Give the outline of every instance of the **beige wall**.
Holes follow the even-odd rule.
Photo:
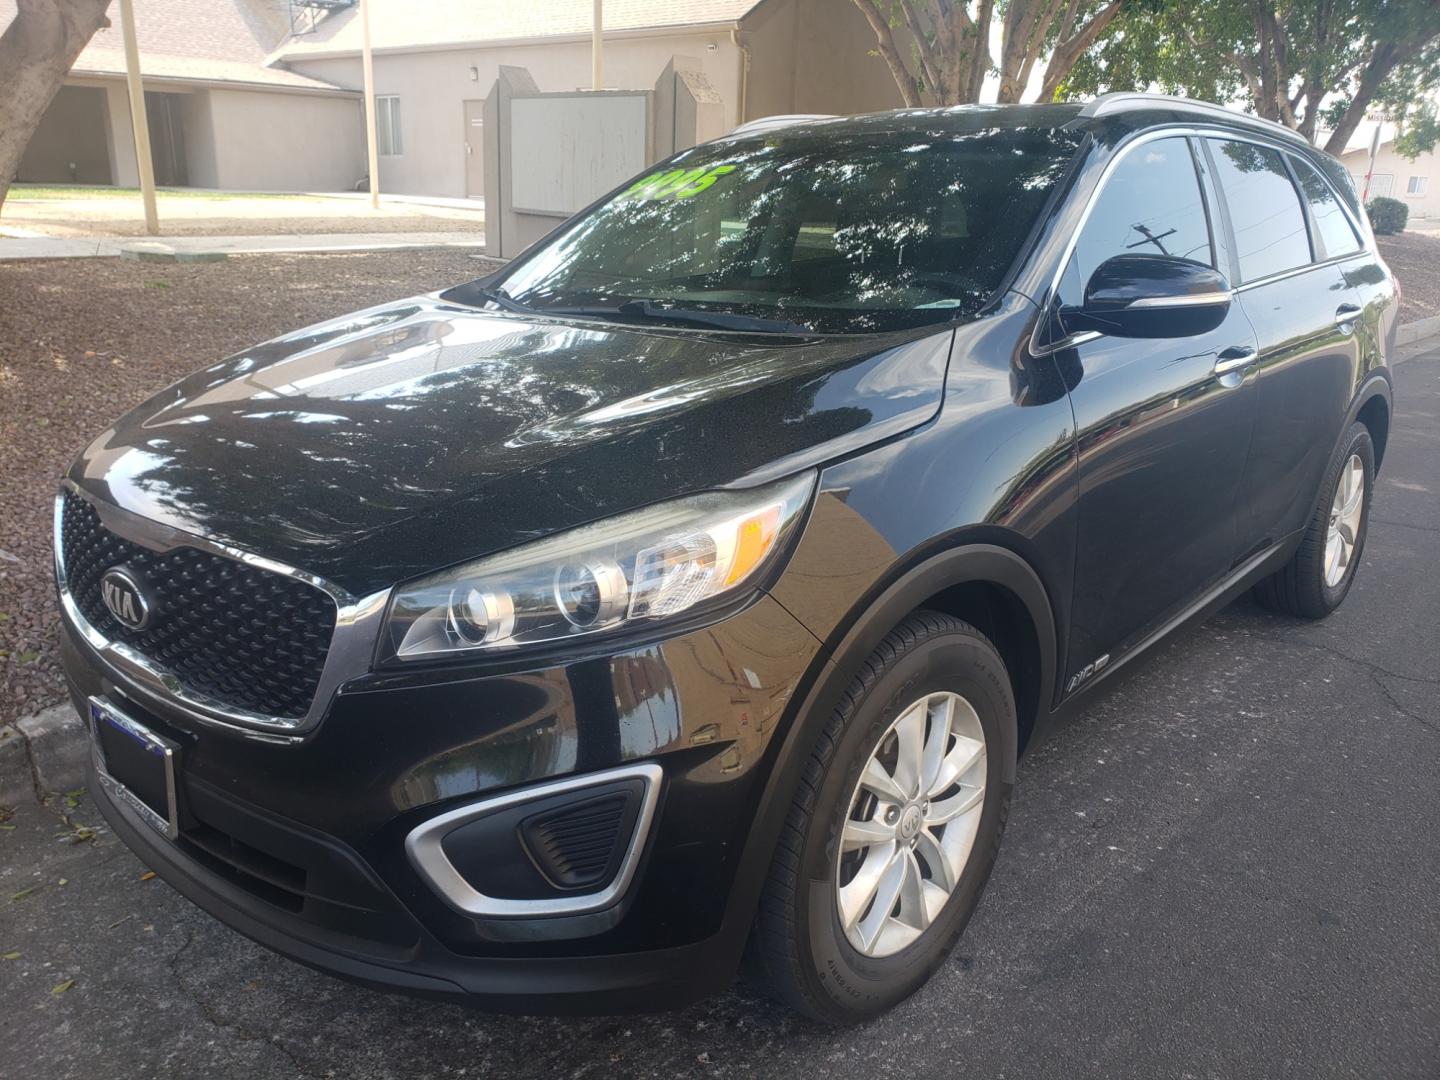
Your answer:
[[[122,81],[114,81],[103,84],[106,97],[108,122],[107,127],[108,147],[112,169],[112,184],[122,187],[139,187],[138,167],[126,88]]]
[[[213,90],[208,94],[214,157],[213,186],[227,189],[268,191],[350,191],[365,172],[364,129],[360,102],[354,98],[232,90]]]
[[[402,156],[380,158],[380,178],[382,191],[462,197],[466,195],[463,101],[485,99],[494,84],[501,63],[527,68],[542,91],[570,90],[589,85],[590,49],[588,41],[563,41],[543,44],[377,54],[374,58],[376,94],[400,96]],[[700,57],[704,72],[726,103],[728,126],[733,126],[738,76],[738,52],[725,32],[618,38],[605,42],[605,85],[621,89],[651,89],[673,55]],[[360,60],[350,57],[291,63],[291,69],[348,87],[361,86]],[[470,67],[476,68],[478,78],[470,79]]]
[[[349,191],[365,171],[364,127],[360,100],[354,97],[196,87],[147,81],[146,89],[181,95],[181,114],[189,185],[194,187],[270,191]],[[139,186],[127,90],[122,80],[76,80],[73,85],[97,87],[104,95],[104,130],[84,136],[86,146],[109,157],[111,182],[119,187]]]
[[[848,0],[765,0],[742,22],[741,37],[750,54],[743,119],[741,113],[740,74],[742,55],[728,30],[608,36],[604,53],[606,87],[621,89],[651,89],[673,56],[697,57],[704,75],[719,94],[726,131],[744,119],[794,112],[847,113],[875,111],[899,106],[901,97],[883,61],[872,53],[874,38],[861,12]],[[464,101],[485,99],[494,84],[501,64],[527,68],[542,92],[588,88],[591,48],[588,39],[376,54],[374,58],[376,93],[400,96],[402,154],[379,159],[382,191],[462,197],[466,195]],[[286,65],[295,71],[354,89],[363,84],[359,57],[297,60]]]
[[[751,54],[745,109],[747,119],[787,113],[855,114],[898,107],[903,103],[898,89],[883,60],[874,54],[876,40],[863,15],[853,3],[834,0],[765,0],[742,21],[742,39]]]
[[[217,169],[217,156],[214,126],[212,119],[211,95],[208,89],[184,96],[181,114],[189,186],[204,188],[222,187]]]
[[[1440,219],[1440,151],[1419,156],[1415,161],[1411,161],[1394,152],[1393,145],[1387,143],[1377,154],[1374,170],[1374,180],[1387,176],[1391,178],[1388,195],[1405,203],[1409,207],[1410,219]],[[1356,151],[1342,155],[1340,160],[1355,179],[1357,191],[1363,190],[1368,163],[1368,151]],[[1407,194],[1408,181],[1413,176],[1427,177],[1426,192],[1420,196]],[[1377,184],[1372,179],[1371,196],[1385,192],[1377,190]]]

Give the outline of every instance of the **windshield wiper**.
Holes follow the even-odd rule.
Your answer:
[[[585,305],[569,307],[548,307],[534,310],[539,314],[588,317],[624,317],[677,324],[737,331],[790,334],[809,334],[815,332],[807,325],[793,321],[736,313],[672,307],[658,304],[649,298],[626,301],[616,305]]]
[[[513,312],[532,313],[530,309],[519,303],[500,287],[488,287],[469,282],[441,293],[442,298],[454,302],[462,303],[468,306],[478,306],[483,303],[489,302]]]

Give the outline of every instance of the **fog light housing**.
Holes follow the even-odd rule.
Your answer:
[[[508,918],[578,915],[602,910],[620,902],[633,879],[652,824],[663,772],[658,764],[645,763],[533,786],[459,807],[417,826],[405,839],[406,854],[419,874],[453,909],[470,916]]]

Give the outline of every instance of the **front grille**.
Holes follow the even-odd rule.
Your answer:
[[[186,546],[156,553],[109,532],[88,502],[68,490],[63,495],[61,524],[64,571],[72,598],[87,621],[109,639],[125,643],[178,680],[183,687],[229,707],[269,716],[296,719],[306,716],[315,694],[338,615],[333,599],[322,590],[303,581],[212,552]],[[126,628],[112,616],[101,598],[101,577],[112,567],[123,565],[146,581],[154,600],[151,624],[139,632]]]

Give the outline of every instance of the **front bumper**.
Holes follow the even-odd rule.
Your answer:
[[[171,842],[92,782],[94,797],[117,834],[177,890],[236,930],[305,964],[373,986],[465,1000],[484,1008],[512,1012],[621,1012],[674,1007],[713,993],[732,980],[747,933],[754,888],[736,889],[737,880],[761,875],[751,829],[793,707],[819,659],[819,644],[774,601],[764,598],[721,623],[619,654],[538,670],[479,675],[436,672],[348,684],[334,698],[321,724],[301,741],[279,744],[211,727],[127,683],[66,623],[61,652],[77,707],[98,694],[181,745],[180,781],[190,826]],[[425,821],[476,801],[561,776],[584,774],[646,760],[663,769],[662,793],[633,884],[608,909],[579,916],[474,918],[442,900],[406,858],[404,838]]]

